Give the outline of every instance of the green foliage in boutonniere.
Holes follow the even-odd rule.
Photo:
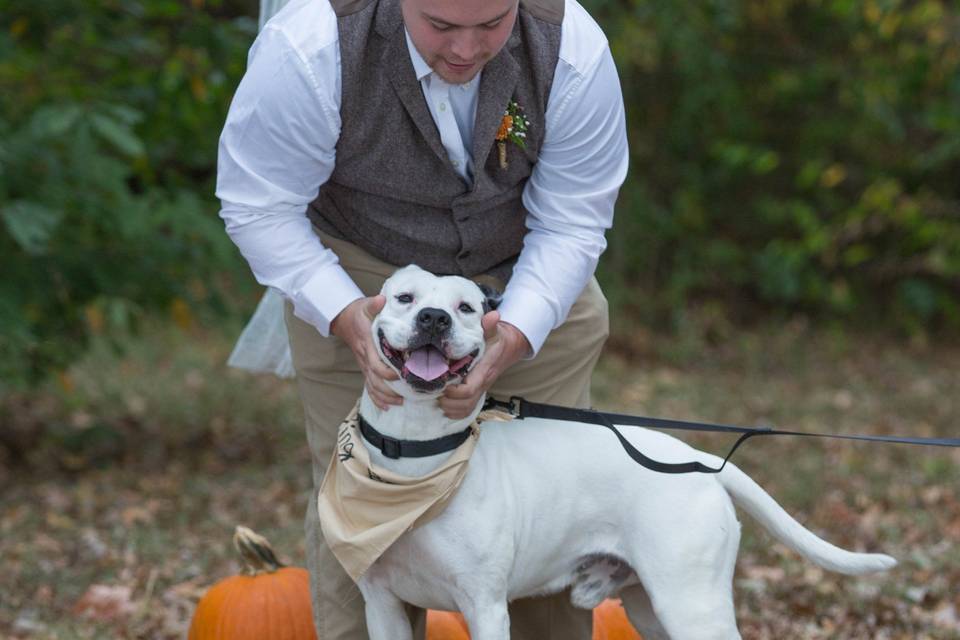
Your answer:
[[[530,124],[529,120],[523,113],[523,109],[516,101],[512,100],[508,103],[495,139],[497,140],[500,168],[507,169],[506,141],[511,141],[523,150],[526,144],[525,139]]]

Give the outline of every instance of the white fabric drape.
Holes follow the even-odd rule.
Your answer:
[[[284,298],[277,289],[268,288],[264,294],[253,315],[241,334],[227,362],[228,366],[260,373],[270,373],[282,378],[290,378],[295,375],[283,313]],[[280,10],[289,0],[260,0],[259,26],[261,30],[268,20]]]

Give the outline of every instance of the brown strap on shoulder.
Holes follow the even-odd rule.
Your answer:
[[[561,25],[563,20],[565,8],[565,0],[520,0],[521,7],[534,17],[545,22],[556,25]]]
[[[329,0],[332,7],[338,17],[344,17],[361,11],[376,0]]]

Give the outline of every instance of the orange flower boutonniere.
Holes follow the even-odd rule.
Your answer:
[[[523,109],[516,101],[512,100],[508,103],[495,138],[497,142],[500,168],[504,169],[508,168],[506,143],[508,139],[522,149],[525,148],[526,133],[530,124],[529,120],[523,113]]]

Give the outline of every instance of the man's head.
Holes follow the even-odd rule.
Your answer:
[[[435,276],[415,266],[407,266],[387,279],[381,292],[386,298],[385,305],[372,324],[373,337],[380,357],[402,377],[394,389],[405,396],[408,387],[416,394],[439,394],[448,384],[462,380],[486,349],[480,317],[498,301],[498,294],[485,292],[474,282],[458,276]]]
[[[485,64],[497,54],[505,44],[511,33],[516,19],[519,0],[402,0],[401,4],[404,23],[417,50],[430,67],[442,78],[449,83],[462,84],[469,81],[478,74]]]

